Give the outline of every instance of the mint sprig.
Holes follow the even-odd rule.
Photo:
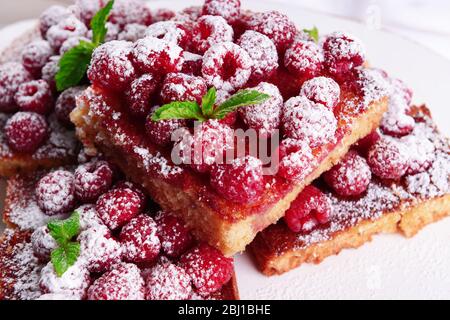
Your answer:
[[[303,29],[303,33],[304,32],[310,36],[317,44],[319,40],[319,31],[317,27],[315,26],[311,29]]]
[[[55,76],[56,86],[58,91],[63,91],[71,87],[78,85],[84,77],[88,69],[92,56],[94,50],[104,42],[108,30],[106,24],[113,6],[114,4],[114,0],[110,0],[103,8],[98,11],[91,21],[92,37],[92,41],[82,41],[75,47],[67,51],[62,57],[59,63],[59,70]]]
[[[216,101],[216,90],[214,87],[209,89],[207,93],[202,99],[202,104],[200,107],[197,102],[185,101],[176,101],[162,106],[155,111],[151,119],[154,121],[173,119],[193,119],[199,121],[205,121],[209,119],[222,119],[226,117],[226,115],[242,107],[252,105],[259,104],[271,97],[268,94],[262,93],[256,90],[241,90],[219,105],[215,107]]]
[[[80,233],[80,220],[78,212],[74,212],[67,220],[56,220],[50,221],[47,225],[51,235],[59,246],[51,252],[51,261],[56,273],[60,278],[68,269],[68,268],[75,264],[80,254],[80,244],[71,240]]]

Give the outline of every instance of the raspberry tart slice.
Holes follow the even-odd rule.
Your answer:
[[[280,274],[293,269],[304,263],[319,263],[327,257],[347,248],[356,248],[371,240],[375,234],[400,232],[406,237],[412,237],[425,226],[450,215],[450,145],[448,139],[439,133],[426,106],[410,106],[406,103],[406,114],[413,119],[413,126],[409,133],[401,137],[393,136],[390,130],[379,129],[362,140],[335,166],[314,183],[303,191],[292,204],[283,221],[269,227],[258,235],[249,247],[251,253],[258,268],[266,275]],[[389,122],[393,114],[388,111],[383,121]],[[391,105],[397,103],[395,99],[391,99]]]
[[[365,67],[365,55],[361,43],[351,35],[340,33],[326,34],[320,42],[301,34],[287,16],[275,11],[264,13],[246,12],[236,20],[235,10],[240,11],[239,2],[207,1],[200,11],[185,10],[171,18],[172,23],[150,27],[147,36],[134,42],[113,41],[99,47],[94,51],[88,72],[91,85],[78,100],[78,107],[70,114],[79,138],[92,156],[101,151],[110,162],[117,164],[131,180],[143,186],[161,207],[179,215],[193,231],[194,235],[228,255],[244,250],[257,233],[279,220],[302,189],[339,161],[351,145],[377,128],[387,107],[387,86],[381,72]],[[257,141],[275,140],[278,132],[282,144],[297,145],[281,150],[280,167],[268,176],[259,155],[237,154],[228,162],[216,165],[215,158],[233,149],[232,134],[239,129],[244,130],[252,129],[258,133]],[[248,93],[266,97],[245,107],[235,101]],[[185,162],[197,147],[204,153],[199,157],[194,157],[194,165]],[[181,152],[181,163],[173,160],[172,153],[175,149]],[[181,133],[175,141],[169,138],[173,132]],[[230,10],[211,10],[224,5]],[[200,122],[197,132],[192,120]],[[144,77],[151,80],[136,85]],[[304,159],[300,167],[295,159]],[[186,30],[192,30],[190,41]]]

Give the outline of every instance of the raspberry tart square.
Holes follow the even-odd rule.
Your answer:
[[[122,180],[115,167],[100,159],[92,159],[76,167],[65,167],[14,176],[8,179],[4,213],[3,217],[8,227],[0,239],[0,299],[29,300],[33,299],[52,300],[106,299],[119,300],[171,300],[206,299],[235,300],[239,297],[232,259],[224,257],[218,250],[204,243],[197,242],[181,220],[169,212],[157,209],[138,186],[128,181]],[[79,244],[80,250],[75,262],[61,275],[57,277],[56,268],[50,257],[59,245],[52,235],[49,222],[64,221],[71,216],[71,212],[76,212],[78,221],[77,235],[71,240]]]
[[[438,132],[427,106],[411,107],[406,114],[414,120],[408,131],[400,130],[393,138],[392,131],[382,128],[360,141],[340,163],[327,172],[296,199],[286,215],[284,220],[268,228],[259,234],[248,248],[258,268],[266,275],[282,274],[299,266],[304,263],[319,263],[328,256],[336,254],[347,248],[356,248],[371,240],[374,235],[382,233],[400,233],[407,237],[412,237],[427,225],[450,215],[450,142]],[[387,112],[382,123],[398,123],[393,117],[399,114]],[[390,112],[394,103],[396,99],[391,99]],[[325,216],[322,222],[318,220]]]
[[[157,38],[148,36],[133,43],[111,42],[95,50],[88,74],[92,84],[77,101],[77,108],[70,114],[79,138],[90,153],[101,152],[133,181],[143,186],[162,208],[175,212],[184,219],[197,238],[201,239],[216,247],[228,256],[244,250],[257,233],[279,220],[300,191],[333,165],[346,153],[351,145],[378,127],[383,113],[387,110],[387,87],[380,71],[364,67],[365,55],[359,41],[350,35],[337,33],[324,36],[323,45],[297,29],[287,16],[278,12],[258,13],[243,11],[239,28],[243,35],[231,43],[234,24],[228,25],[226,17],[203,15],[197,22],[183,12],[172,18],[193,29],[192,47],[183,42],[165,40],[161,35]],[[202,124],[206,137],[211,131],[226,137],[232,129],[253,129],[266,138],[279,129],[282,133],[282,160],[277,175],[261,175],[261,162],[253,157],[238,157],[227,165],[215,167],[206,159],[200,166],[174,165],[170,158],[171,133],[182,127],[192,131],[192,121],[178,119],[156,122],[152,120],[152,112],[158,105],[179,101],[200,102],[206,86],[217,90],[216,107],[243,88],[269,94],[270,99],[260,105],[255,104],[230,113],[223,119],[209,119]],[[157,31],[167,35],[183,33],[178,25],[172,23],[169,30],[150,26],[151,36]],[[229,146],[207,141],[203,146],[225,151]],[[183,69],[184,58],[199,62],[200,67]],[[284,26],[276,30],[265,24],[264,20],[280,22]],[[303,52],[305,57],[296,58],[296,52]],[[303,159],[303,165],[293,160],[299,158]],[[195,46],[196,41],[202,42],[202,47]]]

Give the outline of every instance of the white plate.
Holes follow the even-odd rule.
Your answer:
[[[446,219],[438,223],[428,226],[414,238],[407,240],[398,235],[382,235],[375,237],[373,241],[356,250],[345,250],[339,255],[328,258],[319,265],[305,265],[282,276],[266,277],[257,272],[248,256],[244,254],[236,257],[236,267],[241,299],[336,299],[405,298],[409,299],[434,298],[450,298],[450,251],[448,245],[450,241],[450,219]],[[338,30],[349,31],[362,39],[366,46],[371,64],[389,71],[393,75],[405,80],[414,90],[416,103],[427,103],[440,127],[447,135],[450,131],[449,121],[450,115],[448,100],[450,89],[450,61],[413,42],[393,34],[369,29],[365,26],[354,22],[309,11],[295,5],[277,4],[273,2],[252,0],[242,0],[244,7],[259,11],[275,9],[285,12],[303,29],[316,25],[322,33]],[[32,25],[32,22],[24,22],[0,30],[0,48]],[[180,9],[192,3],[201,3],[201,1],[177,1],[170,1],[170,8]],[[151,1],[150,7],[169,7],[168,1]]]

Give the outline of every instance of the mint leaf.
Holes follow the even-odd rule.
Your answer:
[[[55,77],[57,90],[59,91],[63,91],[71,87],[78,85],[85,75],[91,60],[92,54],[95,47],[92,43],[84,41],[80,41],[79,45],[71,49],[64,54],[59,63],[59,70]]]
[[[311,29],[303,29],[303,33],[304,32],[310,36],[316,43],[319,41],[319,31],[317,27],[315,26]]]
[[[271,97],[264,93],[254,90],[240,90],[224,102],[217,108],[214,111],[212,116],[216,119],[223,119],[227,114],[232,112],[236,110],[241,107],[251,105],[257,104],[261,103]]]
[[[110,0],[106,5],[106,6],[99,10],[93,18],[90,25],[93,33],[92,41],[96,47],[104,42],[107,31],[106,23],[110,15],[110,13],[114,4],[114,0]]]
[[[63,246],[79,233],[80,227],[79,214],[75,211],[71,216],[71,217],[65,220],[53,220],[48,223],[47,226],[50,232],[50,234],[60,246]]]
[[[193,119],[197,120],[202,121],[206,120],[199,105],[195,102],[186,101],[182,102],[176,101],[162,106],[155,111],[151,119],[154,121],[164,120],[171,119]]]
[[[215,102],[216,102],[216,89],[213,87],[209,89],[206,95],[202,97],[202,111],[204,115],[208,117],[212,115]]]
[[[75,264],[80,254],[80,244],[75,242],[67,242],[66,244],[55,249],[51,253],[51,261],[58,277],[61,277],[68,269],[70,267]]]

